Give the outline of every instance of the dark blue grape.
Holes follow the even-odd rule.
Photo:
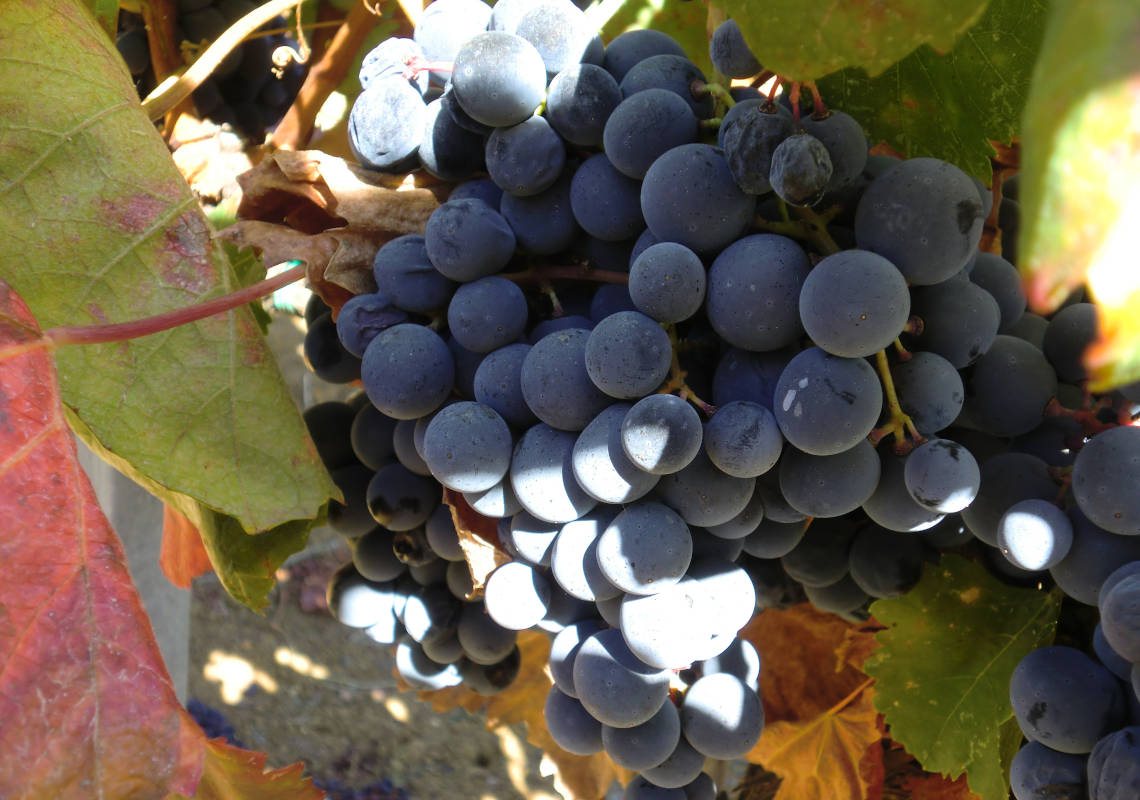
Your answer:
[[[648,227],[659,240],[679,242],[699,253],[714,252],[726,246],[740,235],[751,220],[755,207],[755,198],[744,193],[734,181],[722,151],[705,144],[686,144],[669,150],[657,159],[649,169],[641,186],[641,209]],[[678,191],[678,187],[685,187],[685,191]]]
[[[594,64],[575,64],[558,73],[550,83],[547,92],[546,116],[550,124],[561,137],[570,143],[585,146],[601,146],[603,139],[603,132],[608,119],[622,99],[621,91],[615,78],[603,68]]]

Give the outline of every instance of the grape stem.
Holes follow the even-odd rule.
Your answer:
[[[586,266],[555,266],[542,266],[514,273],[505,273],[498,276],[519,284],[535,284],[539,285],[554,280],[578,280],[627,285],[629,277],[627,273],[593,269]]]
[[[804,84],[810,89],[814,106],[813,111],[812,118],[818,120],[825,119],[830,115],[830,111],[825,106],[817,85],[815,81],[809,81]]]
[[[896,337],[893,343],[897,355],[900,362],[908,361],[913,358],[913,354],[905,348],[900,339],[901,338]],[[904,331],[908,331],[907,330],[904,326]]]
[[[717,100],[724,104],[726,108],[732,108],[736,102],[728,88],[718,83],[706,82],[695,80],[690,85],[690,91],[694,98],[701,98],[708,95],[712,96]]]
[[[924,442],[925,438],[918,432],[911,418],[901,408],[890,371],[886,350],[882,349],[875,354],[876,366],[886,396],[890,417],[887,423],[873,430],[868,437],[872,445],[876,446],[889,434],[895,438],[894,451],[897,455],[905,455],[911,451],[915,445]],[[906,438],[909,433],[911,440]]]
[[[691,402],[707,415],[711,417],[717,410],[715,406],[704,401],[692,391],[685,381],[687,374],[680,365],[678,353],[681,346],[677,335],[675,325],[663,325],[668,334],[671,345],[671,361],[669,378],[657,393],[670,394],[676,392],[681,399]]]
[[[1080,424],[1086,437],[1090,437],[1115,427],[1131,424],[1131,419],[1127,417],[1127,411],[1118,414],[1118,420],[1113,422],[1104,422],[1098,418],[1098,412],[1106,407],[1103,400],[1095,406],[1085,409],[1072,409],[1064,407],[1057,398],[1053,397],[1047,404],[1044,410],[1045,417],[1062,417],[1074,420]]]
[[[797,207],[794,210],[799,219],[795,220],[772,221],[758,215],[753,221],[753,227],[806,242],[819,252],[827,256],[842,250],[827,231],[827,225],[842,209],[837,205],[821,213],[817,213],[810,209]]]
[[[305,263],[294,260],[286,263],[295,266],[273,277],[223,296],[169,312],[129,322],[86,326],[57,326],[44,331],[44,337],[54,346],[73,344],[91,344],[124,341],[164,331],[229,311],[265,296],[304,277],[306,273]]]
[[[801,115],[800,108],[801,82],[792,82],[789,98],[793,114],[793,120],[796,126],[799,126]]]
[[[548,281],[542,281],[539,286],[541,292],[548,297],[552,305],[552,316],[556,318],[564,315],[565,311],[558,297],[552,284]]]
[[[776,73],[770,70],[764,69],[753,78],[751,80],[749,85],[754,88],[758,88],[768,81],[777,76]]]

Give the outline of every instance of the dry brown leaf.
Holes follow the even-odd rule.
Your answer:
[[[481,594],[487,578],[497,567],[512,560],[501,544],[498,534],[497,520],[479,514],[472,509],[461,493],[444,488],[444,501],[451,509],[452,519],[459,536],[460,545],[463,550],[472,577],[475,594]]]
[[[965,773],[953,782],[941,775],[935,774],[924,774],[908,778],[904,785],[904,789],[911,800],[980,800],[979,796],[969,790]]]
[[[461,686],[435,691],[420,691],[417,696],[439,713],[461,707],[473,714],[481,711],[485,714],[487,727],[491,729],[517,723],[525,723],[528,741],[541,749],[554,767],[556,787],[570,800],[600,800],[615,778],[625,785],[633,774],[618,767],[605,755],[580,756],[569,753],[556,746],[547,732],[543,713],[546,697],[553,682],[547,670],[550,642],[542,632],[529,630],[519,633],[518,644],[521,660],[520,672],[512,686],[497,695],[485,697]]]
[[[760,765],[784,778],[773,800],[868,800],[882,793],[882,731],[879,715],[872,703],[873,691],[870,679],[866,679],[861,686],[838,704],[813,718],[802,721],[781,721],[767,726],[756,745],[745,758]],[[869,757],[867,752],[876,747]]]
[[[244,193],[238,209],[239,218],[282,223],[308,233],[317,233],[334,227],[346,227],[380,242],[398,235],[423,232],[428,218],[449,191],[450,186],[427,176],[396,176],[370,171],[320,151],[282,151],[274,153],[238,179]]]
[[[818,611],[808,603],[802,603],[783,610],[767,609],[756,615],[740,634],[755,646],[762,659],[761,692],[767,722],[810,720],[832,707],[866,680],[866,676],[852,665],[837,659],[837,654],[853,626],[833,615]]]
[[[885,628],[873,618],[862,623],[849,627],[844,633],[842,641],[836,650],[836,671],[841,671],[845,665],[861,670],[866,660],[879,645],[873,636],[879,631]]]
[[[306,263],[306,275],[310,288],[336,311],[353,295],[377,291],[372,269],[372,262],[379,245],[367,237],[347,229],[337,229],[315,234],[306,234],[283,225],[244,219],[224,229],[217,236],[241,248],[252,247],[261,254],[266,264],[271,265],[298,258]]]

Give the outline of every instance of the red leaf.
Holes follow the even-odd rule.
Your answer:
[[[903,786],[912,800],[978,800],[978,795],[970,791],[967,782],[967,777],[964,773],[954,782],[941,775],[933,774],[909,777]]]
[[[267,757],[264,753],[247,751],[229,745],[222,738],[207,741],[203,775],[192,800],[322,800],[325,796],[324,792],[314,787],[310,779],[302,777],[303,766],[299,762],[284,768],[265,772]],[[185,797],[176,793],[172,799]]]
[[[79,465],[71,432],[65,424],[52,357],[25,304],[6,283],[0,282],[0,521],[0,562],[6,567],[0,586],[0,797],[90,800],[95,797],[163,798],[171,791],[191,792],[202,771],[202,735],[182,711],[129,574],[121,545],[100,509],[91,486]]]
[[[212,566],[198,530],[189,519],[167,504],[164,508],[163,541],[159,559],[159,564],[167,578],[178,588],[189,589],[193,578],[212,572]]]

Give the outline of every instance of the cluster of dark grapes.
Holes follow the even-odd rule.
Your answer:
[[[574,753],[605,752],[640,775],[626,789],[626,800],[712,796],[702,762],[746,754],[763,728],[757,652],[737,635],[756,610],[803,601],[850,619],[865,617],[869,602],[909,592],[943,549],[973,554],[1011,583],[1058,585],[1076,604],[1099,605],[1105,619],[1089,649],[1045,648],[1027,658],[1014,677],[1011,702],[1030,742],[1014,764],[1013,791],[1024,800],[1063,784],[1096,800],[1140,796],[1136,737],[1140,706],[1127,681],[1140,630],[1140,571],[1108,577],[1140,556],[1140,430],[1132,426],[1136,387],[1090,397],[1080,355],[1097,333],[1096,309],[1079,294],[1049,319],[1030,313],[1014,263],[978,248],[995,194],[948,162],[871,156],[861,127],[843,112],[711,85],[670,36],[648,30],[625,33],[604,47],[576,8],[556,0],[438,0],[427,8],[412,40],[388,39],[365,58],[349,135],[362,164],[384,170],[423,169],[459,184],[419,234],[383,244],[373,262],[377,290],[312,323],[305,349],[317,374],[340,382],[361,378],[369,404],[340,412],[356,466],[329,465],[349,502],[332,519],[355,543],[355,561],[334,580],[330,608],[400,647],[400,673],[417,687],[466,681],[481,692],[500,688],[516,668],[515,632],[537,626],[553,635],[546,723],[557,744]],[[476,600],[448,508],[440,505],[441,485],[498,525],[498,541],[513,559],[492,572]],[[710,54],[718,72],[743,77],[761,70],[731,20],[713,35]],[[999,209],[1008,232],[1016,226],[1016,199]],[[351,591],[370,598],[358,619]]]
[[[274,50],[282,45],[298,49],[297,43],[282,32],[250,37],[225,58],[210,78],[203,82],[193,94],[194,103],[200,117],[222,124],[228,123],[252,142],[259,143],[280,120],[291,105],[305,77],[305,67],[292,62],[282,70],[276,70],[272,57]],[[176,41],[208,46],[236,21],[255,9],[259,5],[251,0],[177,0]],[[116,45],[136,83],[140,96],[148,94],[156,85],[145,28],[141,16],[122,12]],[[262,30],[281,29],[286,26],[286,18],[280,17],[264,26]]]

